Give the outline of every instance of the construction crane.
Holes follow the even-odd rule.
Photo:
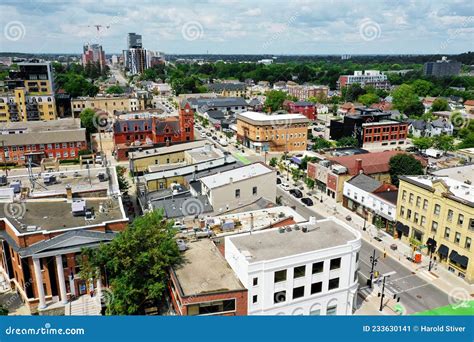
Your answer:
[[[101,28],[108,29],[111,27],[108,25],[104,26],[104,25],[97,24],[95,25],[88,25],[88,27],[94,27],[98,30],[97,31],[98,36],[100,33]]]

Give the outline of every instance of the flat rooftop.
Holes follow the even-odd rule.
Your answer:
[[[247,165],[231,170],[223,172],[219,174],[214,175],[201,178],[201,182],[206,185],[209,189],[213,189],[230,183],[231,182],[237,182],[259,176],[272,173],[274,171],[262,163],[256,163]]]
[[[215,148],[210,145],[206,145],[206,146],[190,150],[185,152],[185,154],[190,155],[188,156],[192,158],[193,162],[193,163],[197,163],[206,161],[216,159],[223,156],[223,152],[219,149]]]
[[[301,114],[266,114],[259,112],[248,111],[238,114],[237,113],[237,118],[241,118],[249,120],[253,122],[265,123],[266,124],[273,122],[275,123],[275,125],[279,123],[283,124],[283,123],[287,124],[294,123],[309,123],[309,119]]]
[[[438,171],[430,172],[434,175],[439,176],[445,176],[463,183],[469,183],[474,184],[474,163],[469,165],[449,168],[437,170]]]
[[[250,234],[227,237],[242,253],[251,256],[248,263],[277,259],[286,257],[344,245],[361,237],[357,231],[351,229],[344,223],[333,218],[329,218],[310,223],[298,224],[299,230],[294,229],[295,225],[291,226],[292,230],[281,233],[279,228],[275,229],[263,230]],[[307,226],[308,232],[304,233],[301,229]]]
[[[80,120],[72,118],[64,118],[66,119],[61,119],[46,121],[40,121],[18,122],[12,122],[2,123],[2,127],[0,128],[0,132],[9,131],[15,131],[20,130],[30,132],[56,131],[62,130],[75,129],[80,129]]]
[[[216,292],[243,290],[245,289],[225,259],[211,240],[207,239],[203,239],[195,242],[187,243],[188,250],[184,251],[184,263],[174,271],[184,296],[203,295]]]
[[[72,216],[72,204],[64,200],[54,200],[28,201],[19,203],[21,216],[16,218],[7,217],[11,224],[21,233],[28,233],[36,231],[43,231],[66,230],[72,228],[101,224],[110,221],[127,219],[122,212],[120,200],[110,198],[92,199],[85,198],[86,208],[94,208],[95,218],[91,220],[86,220],[84,216]],[[105,212],[99,212],[99,206],[108,208]],[[32,229],[27,226],[36,226],[36,230]]]
[[[131,153],[129,159],[137,159],[144,158],[166,154],[180,152],[197,148],[202,147],[207,144],[211,144],[206,140],[199,140],[190,142],[185,143],[177,144],[165,147],[153,148]]]

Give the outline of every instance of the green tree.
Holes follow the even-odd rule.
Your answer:
[[[433,87],[433,83],[425,80],[420,79],[416,79],[411,85],[412,88],[415,94],[422,97],[425,97],[429,95],[431,90]]]
[[[106,311],[110,315],[129,315],[144,314],[145,306],[149,303],[158,306],[162,303],[167,286],[169,268],[177,266],[182,260],[174,236],[176,232],[172,227],[172,221],[166,221],[161,210],[155,210],[135,219],[127,229],[117,235],[110,243],[101,245],[96,249],[83,249],[80,275],[82,279],[91,279],[96,278],[96,270],[100,270],[102,274],[106,274],[113,295],[112,300],[108,301]]]
[[[413,138],[412,141],[413,144],[418,150],[423,151],[432,147],[434,143],[433,139],[429,137],[421,137],[417,138]]]
[[[436,148],[445,152],[455,150],[454,138],[453,136],[445,135],[439,135],[441,136],[436,136],[434,139],[434,145]]]
[[[394,107],[404,113],[407,113],[407,109],[409,108],[419,101],[418,97],[411,86],[407,84],[402,84],[392,92],[393,99],[392,104],[393,102]]]
[[[264,106],[267,111],[271,111],[273,112],[282,109],[283,102],[287,99],[287,94],[284,92],[275,90],[271,90],[266,93],[266,98]]]
[[[316,137],[312,139],[313,144],[313,148],[312,146],[313,151],[329,148],[332,146],[331,142],[328,141],[323,138],[319,137]]]
[[[424,113],[425,109],[424,106],[421,101],[415,101],[407,106],[405,109],[404,113],[410,117],[414,117],[416,118],[421,117]]]
[[[108,87],[106,91],[107,94],[123,94],[124,92],[124,88],[118,85],[114,85],[109,87]]]
[[[128,190],[130,187],[129,183],[125,176],[127,171],[128,170],[124,167],[120,166],[116,166],[116,171],[118,180],[119,188],[120,190],[124,192]]]
[[[447,100],[440,98],[438,98],[434,100],[431,107],[431,111],[434,112],[441,111],[445,111],[449,110],[449,105]]]
[[[368,93],[358,97],[358,102],[359,102],[366,106],[369,106],[375,103],[379,102],[379,98],[376,94],[372,93]]]
[[[400,153],[392,157],[389,162],[389,171],[391,179],[391,183],[396,186],[400,185],[399,184],[399,176],[404,175],[423,175],[423,167],[420,161],[418,160],[412,155],[404,153]]]
[[[301,177],[302,173],[300,169],[296,168],[292,168],[291,172],[293,181],[297,182]]]
[[[278,159],[276,157],[272,157],[269,162],[269,165],[272,167],[276,167],[278,163]]]
[[[312,179],[308,177],[309,178],[306,178],[305,182],[309,189],[312,189],[310,190],[314,189],[315,185],[315,181]]]
[[[336,146],[339,147],[357,147],[358,145],[358,141],[355,137],[349,136],[348,137],[344,137],[336,141]]]
[[[96,113],[93,109],[87,108],[82,111],[80,115],[81,127],[85,128],[87,133],[88,138],[92,133],[96,133],[97,129],[96,124],[97,126],[96,117]]]
[[[461,149],[468,148],[473,148],[474,146],[474,132],[469,132],[458,145],[457,148]]]
[[[361,85],[356,83],[342,88],[342,95],[345,101],[348,102],[352,102],[356,101],[359,97],[360,96],[365,94],[367,92],[360,86]]]
[[[0,316],[6,316],[10,313],[9,312],[8,308],[4,306],[1,303],[0,305]]]

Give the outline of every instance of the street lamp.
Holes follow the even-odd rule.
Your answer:
[[[428,244],[429,255],[430,255],[428,271],[431,271],[433,264],[434,264],[432,258],[433,260],[433,254],[436,248],[436,246],[434,242],[434,235],[433,237],[433,241],[429,246]],[[435,260],[436,262],[436,258],[435,256]]]
[[[382,288],[381,292],[378,293],[378,297],[381,297],[379,310],[381,313],[383,309],[383,302],[385,295],[385,284],[386,278],[390,277],[391,275],[395,273],[396,272],[391,272],[389,273],[381,276],[383,277]],[[393,295],[393,299],[397,299],[397,303],[398,302],[400,301],[400,297],[395,294]]]
[[[377,264],[378,258],[375,257],[375,250],[374,248],[373,254],[374,255],[370,256],[371,268],[370,275],[370,279],[368,279],[367,284],[371,289],[372,287],[373,277],[374,273],[374,269]]]

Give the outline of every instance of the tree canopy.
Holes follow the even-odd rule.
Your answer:
[[[266,93],[266,98],[264,106],[265,106],[266,110],[273,112],[282,109],[283,103],[288,97],[288,94],[284,92],[276,90],[272,90]]]
[[[83,249],[81,268],[81,278],[86,279],[95,278],[97,268],[103,274],[107,271],[107,277],[113,296],[107,303],[106,314],[115,315],[129,315],[144,314],[144,310],[149,303],[159,307],[167,286],[168,275],[168,269],[179,264],[182,258],[174,238],[175,232],[172,228],[172,221],[166,221],[161,211],[156,210],[135,219],[126,230],[118,234],[110,243],[101,245],[98,249]]]
[[[391,179],[391,183],[396,186],[400,185],[399,184],[399,176],[404,175],[421,175],[424,173],[422,163],[412,155],[404,153],[400,153],[392,157],[389,162],[389,171]]]

